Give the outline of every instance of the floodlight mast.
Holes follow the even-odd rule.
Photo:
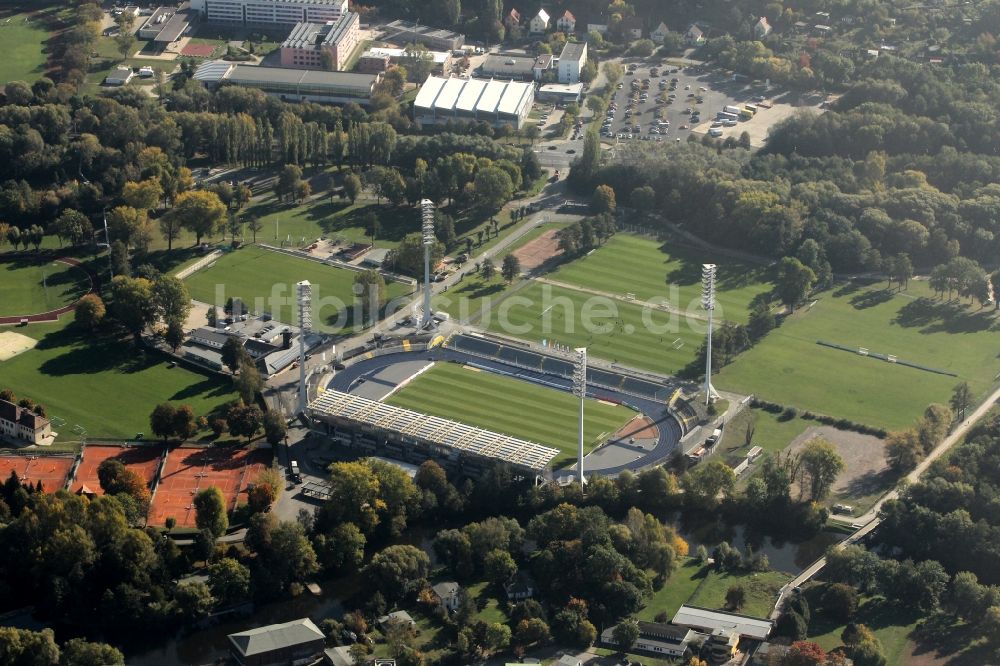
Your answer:
[[[584,405],[586,397],[587,353],[587,348],[575,348],[573,375],[573,394],[579,397],[578,448],[578,480],[582,489],[585,483],[583,463],[584,455]]]
[[[305,413],[308,400],[306,381],[306,334],[312,331],[312,302],[311,283],[307,281],[301,281],[296,284],[297,301],[300,331],[299,340],[299,412]]]
[[[713,315],[715,307],[715,285],[717,270],[716,264],[702,264],[702,306],[708,313],[707,343],[706,352],[706,369],[704,390],[705,394],[706,406],[710,404],[718,395],[711,383],[712,361],[712,349]]]
[[[434,226],[434,219],[435,207],[433,201],[424,198],[420,203],[422,223],[422,240],[424,248],[424,290],[423,319],[421,323],[421,328],[430,328],[433,323],[433,314],[431,308],[430,258],[431,254],[431,249],[435,241]]]

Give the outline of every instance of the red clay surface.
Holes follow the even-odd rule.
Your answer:
[[[614,434],[611,439],[617,441],[627,440],[633,438],[640,440],[658,440],[659,436],[658,426],[649,418],[645,416],[637,416],[627,423]]]
[[[247,487],[263,469],[270,465],[272,454],[271,450],[259,450],[249,451],[239,448],[228,447],[224,448],[177,448],[169,453],[149,511],[147,523],[151,525],[164,525],[167,517],[173,517],[178,527],[195,527],[194,497],[199,490],[215,485],[221,490],[229,511],[235,508],[238,501],[245,501]]]
[[[0,317],[0,325],[9,324],[17,324],[26,319],[29,323],[42,322],[51,322],[58,321],[60,316],[74,310],[78,301],[60,308],[41,313]],[[53,261],[73,266],[79,267],[87,273],[90,279],[91,285],[90,289],[87,293],[96,293],[97,289],[97,276],[81,262],[72,258],[64,257],[55,259]]]
[[[84,484],[91,492],[101,495],[105,493],[100,486],[97,470],[101,463],[108,459],[117,459],[129,469],[137,473],[146,481],[147,485],[151,484],[160,461],[163,451],[162,447],[154,446],[125,447],[119,446],[89,445],[84,448],[82,461],[77,470],[75,478],[70,487],[71,492],[77,492]]]
[[[44,492],[53,493],[63,488],[76,457],[69,456],[18,456],[0,456],[0,479],[5,481],[10,477],[11,471],[15,471],[23,483],[29,483],[34,486],[41,479]]]
[[[197,57],[209,57],[214,53],[216,46],[209,44],[186,44],[181,51],[181,55]]]
[[[558,230],[554,229],[546,232],[537,238],[529,242],[513,253],[520,261],[522,271],[530,271],[540,266],[553,257],[561,254],[556,236]]]

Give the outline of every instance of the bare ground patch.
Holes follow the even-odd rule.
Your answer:
[[[863,513],[869,505],[891,485],[893,478],[886,458],[884,442],[876,437],[839,429],[829,426],[811,427],[794,439],[786,450],[794,454],[800,452],[808,442],[820,436],[830,442],[844,461],[845,467],[832,486],[828,504],[843,502],[854,505],[855,514]],[[794,497],[799,491],[797,482],[792,489]]]
[[[529,242],[513,253],[519,259],[522,271],[529,272],[539,267],[549,260],[561,254],[556,237],[558,230],[554,229],[544,233],[537,238]]]

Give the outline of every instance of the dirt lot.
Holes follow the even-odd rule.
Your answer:
[[[834,483],[827,504],[844,503],[853,505],[855,516],[863,513],[887,488],[890,481],[890,474],[883,441],[875,437],[825,426],[810,427],[792,442],[786,450],[795,453],[799,452],[808,442],[818,437],[824,438],[832,444],[844,461],[845,469]],[[793,484],[792,492],[793,497],[798,495],[798,484]]]
[[[739,122],[736,127],[724,128],[723,138],[731,135],[738,138],[745,130],[749,135],[752,148],[759,148],[764,146],[771,127],[801,110],[807,110],[817,113],[822,113],[823,109],[819,106],[827,96],[818,93],[812,94],[785,93],[776,95],[770,99],[773,106],[769,109],[760,108],[757,114],[749,120]],[[692,132],[700,134],[706,134],[714,120],[714,112],[706,116],[706,121],[693,128]]]
[[[530,272],[561,253],[556,236],[558,229],[552,229],[526,244],[513,253],[520,261],[522,272]]]

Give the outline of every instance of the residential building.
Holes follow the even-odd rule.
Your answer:
[[[398,44],[418,43],[422,44],[429,49],[453,51],[461,48],[465,42],[465,36],[445,29],[436,28],[418,23],[396,20],[384,25],[385,39]]]
[[[637,17],[628,16],[622,20],[618,27],[624,37],[631,40],[641,39],[643,35],[642,22]]]
[[[328,648],[324,650],[324,655],[325,663],[329,666],[355,666],[355,661],[350,652],[350,646],[337,646],[332,648]]]
[[[587,30],[588,34],[591,32],[597,32],[598,34],[605,35],[609,29],[607,24],[587,24]]]
[[[758,19],[753,28],[755,38],[759,40],[764,38],[772,31],[772,27],[768,22],[766,17],[763,16]]]
[[[349,59],[359,44],[360,19],[358,13],[346,12],[338,20],[321,23],[303,22],[296,24],[280,48],[280,62],[283,67],[310,69],[343,71]]]
[[[557,30],[570,34],[575,33],[576,20],[575,16],[567,9],[562,16],[556,21]]]
[[[554,58],[551,54],[540,54],[535,60],[533,68],[533,79],[540,82],[547,72],[553,68]]]
[[[123,66],[118,66],[108,74],[104,81],[105,85],[118,86],[127,85],[135,75],[131,67]]]
[[[383,616],[378,617],[376,622],[380,629],[384,632],[391,623],[400,623],[410,628],[415,627],[415,622],[408,612],[404,611],[395,611]]]
[[[661,21],[657,27],[650,34],[650,38],[654,43],[661,44],[663,43],[669,31],[667,25]]]
[[[585,42],[567,42],[563,48],[559,59],[558,70],[558,82],[566,84],[571,84],[580,82],[580,74],[586,62],[588,47]]]
[[[374,47],[365,51],[359,59],[357,70],[369,73],[383,72],[388,66],[401,64],[406,66],[408,61],[414,57],[413,53],[403,48]],[[441,75],[446,73],[450,67],[452,57],[450,52],[440,51],[423,51],[423,55],[434,62],[431,73]]]
[[[458,609],[461,601],[461,586],[457,583],[453,581],[446,581],[435,584],[431,588],[440,605],[448,612],[453,612]]]
[[[520,129],[525,123],[534,101],[535,88],[533,83],[512,81],[452,78],[442,78],[431,75],[421,88],[414,102],[414,119],[421,128],[453,122],[466,122],[485,121],[496,127],[507,125]]]
[[[288,102],[305,101],[341,104],[353,102],[366,107],[381,76],[377,74],[348,73],[235,64],[223,61],[210,61],[199,66],[194,75],[195,79],[212,89],[225,85],[236,85],[257,89]]]
[[[0,399],[0,436],[10,440],[25,441],[35,445],[42,445],[51,444],[54,437],[48,418],[35,414],[32,410],[23,408],[16,404]]]
[[[751,657],[749,662],[750,666],[772,666],[776,664],[780,664],[785,655],[790,650],[789,646],[766,642],[761,643]]]
[[[504,18],[503,22],[505,29],[509,31],[519,26],[521,22],[521,14],[514,8],[512,8]]]
[[[528,81],[535,79],[535,70],[536,58],[521,56],[511,56],[491,54],[485,58],[476,75],[483,78],[499,78]]]
[[[308,617],[294,621],[264,626],[228,635],[231,655],[242,666],[275,666],[293,663],[307,663],[325,651],[325,635]]]
[[[686,627],[669,624],[638,621],[639,636],[632,648],[627,651],[631,653],[643,653],[659,657],[665,657],[673,659],[684,659],[689,653],[689,645],[696,638],[705,639],[705,636]],[[614,625],[603,631],[600,638],[601,644],[612,647],[617,647],[614,635]]]
[[[191,9],[200,12],[208,22],[258,26],[293,25],[303,22],[323,23],[337,20],[348,11],[348,0],[191,0]]]
[[[549,29],[550,15],[543,9],[539,9],[538,13],[532,18],[529,24],[529,32],[533,34],[543,34]]]
[[[696,24],[692,24],[685,34],[685,39],[689,45],[698,46],[704,44],[706,40],[703,32]]]
[[[512,603],[525,600],[534,597],[535,585],[533,580],[530,575],[525,572],[519,570],[515,575],[513,579],[504,585],[504,589],[508,600]]]

